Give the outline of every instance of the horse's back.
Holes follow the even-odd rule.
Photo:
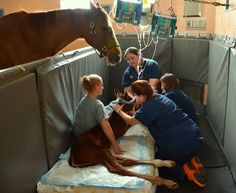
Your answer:
[[[72,143],[69,161],[69,164],[74,167],[82,167],[89,166],[97,164],[102,163],[104,158],[109,150],[110,146],[108,142],[106,143],[107,140],[105,140],[99,137],[97,137],[102,135],[98,135],[95,137],[93,136],[96,136],[94,132],[86,132],[75,137],[74,142]],[[92,133],[93,135],[90,134]]]

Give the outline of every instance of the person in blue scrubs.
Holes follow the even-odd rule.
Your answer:
[[[180,89],[179,88],[179,84],[178,80],[174,74],[170,73],[166,73],[161,77],[160,82],[161,80],[161,89],[163,94],[170,99],[176,103],[176,104],[179,108],[183,109],[184,112],[189,115],[190,118],[198,125],[199,125],[197,117],[196,112],[192,103],[189,97]]]
[[[162,74],[161,72],[160,65],[154,60],[146,58],[143,58],[140,51],[135,47],[130,47],[128,48],[127,48],[124,54],[125,59],[129,65],[126,69],[123,74],[122,83],[122,88],[126,91],[131,91],[130,87],[133,82],[139,79],[144,80],[146,80],[153,86],[154,90],[159,90],[160,92],[160,78]]]
[[[129,125],[134,125],[140,123],[147,127],[155,140],[157,148],[156,158],[161,159],[175,160],[176,166],[172,169],[173,173],[181,179],[183,177],[184,173],[187,174],[184,169],[183,166],[188,163],[199,148],[202,143],[203,138],[201,134],[200,130],[196,123],[185,113],[171,100],[165,96],[161,94],[155,93],[153,89],[149,83],[145,80],[138,80],[132,83],[131,88],[137,101],[141,102],[141,107],[137,110],[133,116],[131,116],[122,111],[122,106],[117,104],[114,109]],[[205,179],[201,178],[200,177],[195,170],[191,167],[188,174],[192,178],[197,178],[199,184],[203,187],[205,186]]]

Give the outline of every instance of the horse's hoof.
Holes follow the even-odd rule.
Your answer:
[[[178,188],[179,187],[178,183],[177,183],[173,181],[169,184],[171,185],[167,188],[174,190]]]
[[[176,162],[174,161],[170,161],[171,163],[171,167],[174,167],[176,164]]]
[[[176,164],[176,162],[171,160],[166,160],[167,164],[168,162],[167,167],[174,167]]]

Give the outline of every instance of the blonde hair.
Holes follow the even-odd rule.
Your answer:
[[[171,73],[165,73],[160,79],[161,82],[165,83],[166,87],[165,89],[168,91],[173,88],[178,88],[179,86],[179,82],[175,75]]]
[[[89,93],[90,92],[94,90],[97,85],[101,82],[102,82],[102,78],[99,75],[95,74],[92,74],[84,76],[81,78],[81,82],[84,90]]]

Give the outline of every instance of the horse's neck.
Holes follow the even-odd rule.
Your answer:
[[[111,126],[116,137],[117,138],[118,138],[124,135],[128,129],[126,122],[122,119],[120,115],[119,115],[115,112],[113,111],[110,117],[109,118],[109,122]]]
[[[76,9],[74,10],[62,10],[52,11],[44,13],[39,13],[35,15],[32,19],[33,21],[35,18],[35,23],[37,23],[37,21],[41,21],[44,24],[40,25],[37,26],[39,26],[37,30],[42,39],[45,43],[45,45],[44,49],[50,49],[53,53],[54,54],[58,52],[70,43],[79,38],[84,38],[84,34],[86,33],[86,27],[88,19],[87,17],[85,16],[89,14],[89,10]],[[37,17],[42,17],[41,19],[37,19]]]

